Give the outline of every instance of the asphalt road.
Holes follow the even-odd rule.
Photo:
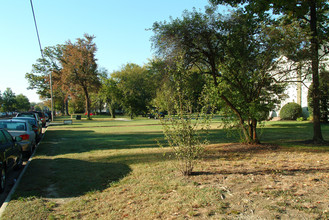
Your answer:
[[[22,171],[26,165],[29,158],[24,158],[24,160],[22,168],[18,170],[11,170],[11,172],[7,173],[6,179],[6,183],[5,190],[4,192],[0,194],[0,208],[6,199],[11,190],[19,176]],[[46,128],[44,128],[42,129],[43,135],[46,130]]]

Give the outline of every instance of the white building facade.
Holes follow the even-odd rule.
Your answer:
[[[309,61],[302,64],[294,63],[283,57],[281,67],[279,71],[286,71],[290,75],[290,79],[285,91],[286,99],[282,100],[280,105],[275,110],[271,112],[271,117],[279,117],[280,110],[286,103],[293,102],[298,104],[302,107],[303,113],[303,117],[306,118],[309,116],[308,105],[308,94],[309,88],[312,82],[311,69],[311,62]],[[320,58],[319,68],[320,68],[319,72],[324,71],[329,72],[329,56],[328,54]],[[298,69],[297,65],[301,65]]]

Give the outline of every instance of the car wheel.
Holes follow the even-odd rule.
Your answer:
[[[5,187],[6,179],[6,172],[5,165],[3,165],[1,166],[0,181],[0,192],[3,192]]]
[[[33,152],[34,147],[32,145],[28,150],[23,152],[24,153],[24,157],[27,159],[29,159]]]
[[[31,146],[31,147],[28,152],[28,153],[29,158],[32,154],[34,149],[35,144],[34,144],[32,145]]]
[[[14,168],[16,170],[18,170],[22,168],[23,162],[23,154],[20,150],[19,157],[17,159],[16,164]]]
[[[37,144],[35,142],[34,145],[33,145],[31,153],[33,153],[35,151]]]

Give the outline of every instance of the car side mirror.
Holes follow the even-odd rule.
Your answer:
[[[15,136],[14,139],[17,143],[18,142],[22,141],[22,138],[18,136]]]

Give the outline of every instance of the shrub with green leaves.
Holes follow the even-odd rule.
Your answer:
[[[302,113],[302,109],[300,105],[296,103],[291,102],[286,104],[281,108],[280,113],[280,118],[283,120],[295,120],[299,117],[301,117]]]
[[[195,97],[191,94],[194,90],[188,84],[194,73],[185,69],[180,57],[178,56],[174,66],[172,66],[170,70],[172,89],[170,90],[171,94],[165,98],[168,114],[164,119],[161,119],[164,134],[169,146],[173,149],[174,154],[173,155],[177,162],[177,169],[180,170],[183,175],[191,175],[194,166],[196,162],[201,156],[204,150],[204,144],[207,142],[203,133],[208,131],[209,127],[210,115],[197,112],[193,112],[193,104]]]
[[[190,114],[183,114],[179,113],[178,115],[169,115],[166,120],[162,120],[163,130],[165,137],[168,142],[169,146],[173,149],[175,158],[177,159],[177,167],[183,175],[191,175],[196,160],[200,158],[204,150],[204,144],[201,140],[200,132],[203,131],[199,129],[201,119],[196,119]]]
[[[303,117],[299,117],[298,116],[297,121],[304,121],[304,118]]]

